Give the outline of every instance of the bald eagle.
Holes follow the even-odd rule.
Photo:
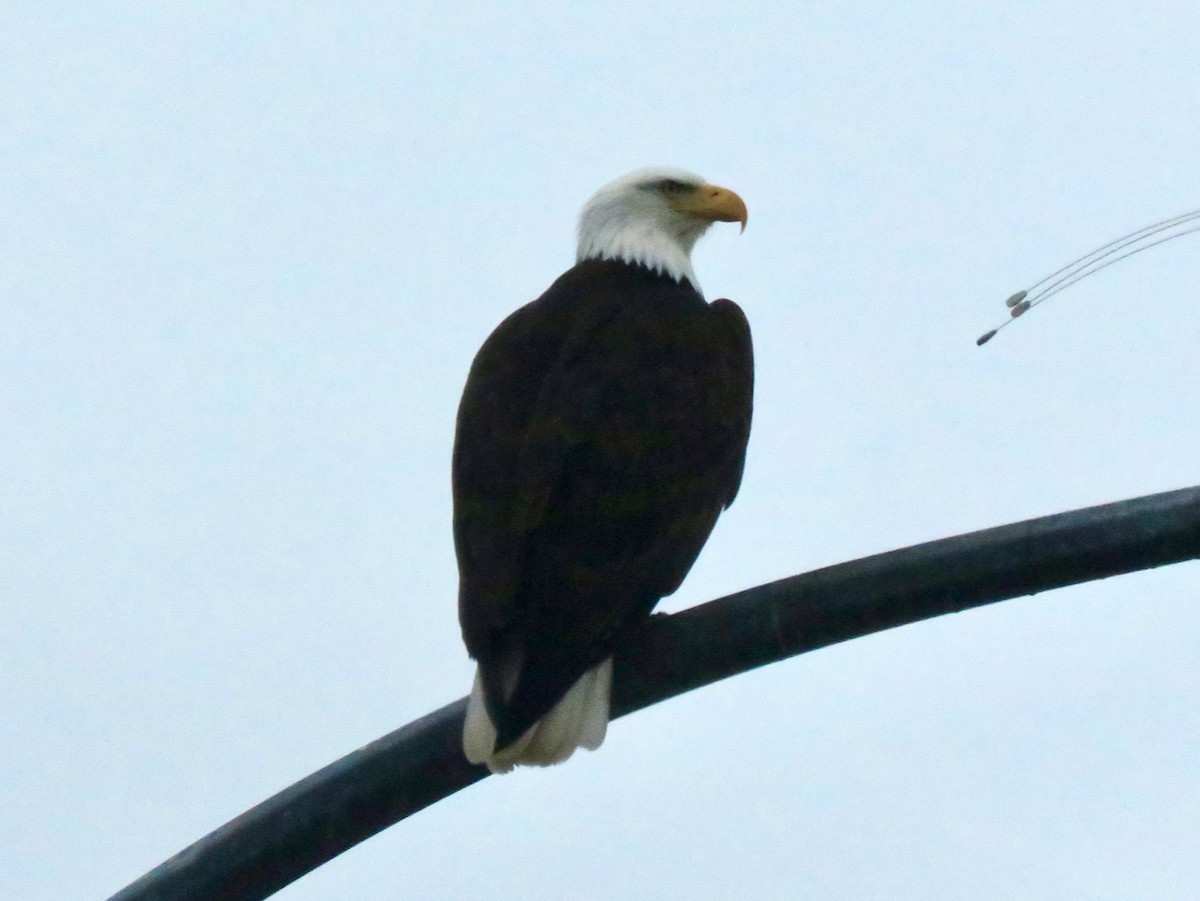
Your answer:
[[[586,203],[579,222],[577,262],[534,301],[516,310],[495,329],[473,361],[459,408],[453,457],[454,537],[460,574],[459,615],[465,646],[478,665],[462,736],[465,756],[500,773],[520,764],[549,765],[566,760],[577,747],[597,748],[606,736],[614,649],[646,620],[657,601],[679,588],[723,510],[732,503],[740,484],[751,420],[753,368],[750,328],[739,306],[728,300],[705,301],[693,270],[690,250],[714,221],[746,223],[746,206],[737,194],[681,170],[640,170],[606,185]]]

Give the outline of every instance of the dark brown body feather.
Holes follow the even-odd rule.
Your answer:
[[[550,710],[580,676],[607,657],[622,638],[643,621],[660,598],[677,590],[723,510],[734,500],[740,482],[751,419],[753,368],[749,327],[739,307],[725,299],[709,304],[689,285],[624,262],[588,260],[567,271],[540,298],[511,314],[492,334],[475,357],[459,409],[453,464],[454,530],[460,574],[459,615],[466,647],[481,664],[489,714],[498,730],[497,749],[507,746]]]

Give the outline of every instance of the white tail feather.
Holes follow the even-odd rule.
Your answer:
[[[464,754],[469,761],[476,764],[483,763],[491,754],[497,737],[497,733],[487,713],[484,698],[481,673],[477,666],[473,688],[469,698],[463,733]]]
[[[497,732],[486,710],[481,676],[478,669],[469,701],[463,735],[464,754],[471,763],[484,763],[495,773],[509,772],[516,765],[550,766],[567,760],[579,746],[593,751],[601,745],[605,737],[609,715],[613,659],[608,658],[579,678],[554,708],[513,743],[499,752],[494,751]]]
[[[605,660],[592,671],[595,677],[593,685],[593,694],[587,706],[579,736],[578,745],[591,751],[597,750],[604,741],[610,714],[610,706],[613,662],[611,657]]]

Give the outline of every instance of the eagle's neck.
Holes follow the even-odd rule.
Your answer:
[[[679,282],[686,280],[699,292],[700,286],[693,269],[690,254],[695,243],[708,227],[709,223],[697,221],[665,222],[654,216],[637,215],[619,207],[596,204],[585,209],[580,221],[577,262],[589,259],[616,260],[643,266],[653,271],[660,272]]]

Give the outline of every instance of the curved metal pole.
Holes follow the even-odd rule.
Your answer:
[[[613,718],[770,662],[892,627],[1037,592],[1200,557],[1200,486],[997,527],[860,559],[760,586],[668,616],[658,616],[616,657]],[[488,775],[487,770],[465,762],[459,741],[466,700],[462,698],[360,749],[273,796],[177,854],[114,896],[110,901],[256,901],[270,895],[364,839]]]

